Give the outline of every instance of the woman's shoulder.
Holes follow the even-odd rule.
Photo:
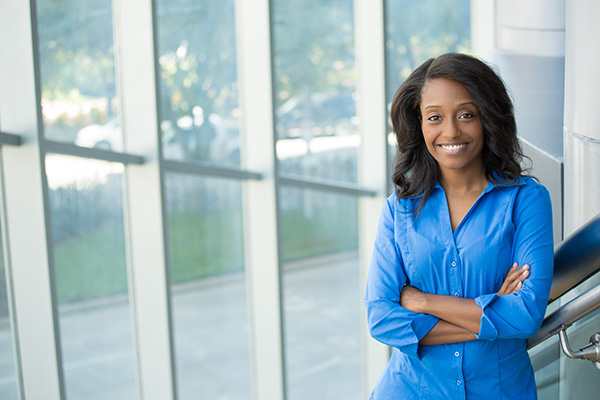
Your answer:
[[[518,182],[519,188],[519,193],[528,193],[533,194],[537,192],[541,196],[548,194],[548,190],[546,189],[544,185],[532,177],[528,176],[525,176],[520,178]]]
[[[386,204],[390,209],[392,211],[404,211],[413,209],[416,197],[404,198],[399,197],[397,192],[395,189],[386,199]]]
[[[539,182],[534,178],[530,176],[523,176],[511,180],[507,182],[500,181],[493,184],[498,188],[505,190],[512,191],[516,192],[520,194],[525,193],[535,193],[533,192],[547,193],[548,192],[544,185]]]

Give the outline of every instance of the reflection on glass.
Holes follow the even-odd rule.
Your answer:
[[[4,264],[3,249],[2,243],[0,241],[0,398],[6,400],[18,400],[18,388],[19,384],[16,370],[12,324],[11,317],[8,294],[9,289],[6,277],[6,269]]]
[[[363,400],[362,352],[360,343],[361,333],[360,318],[362,307],[359,283],[357,211],[357,198],[302,189],[284,187],[280,189],[280,210],[282,231],[283,261],[282,269],[286,387],[288,400],[320,399],[325,400]]]
[[[158,0],[156,4],[158,41],[159,107],[160,112],[163,152],[165,158],[183,160],[197,160],[233,166],[240,166],[240,111],[238,103],[238,87],[237,82],[234,1],[182,0]]]
[[[449,52],[469,52],[471,43],[470,38],[471,33],[470,22],[470,0],[422,0],[417,2],[412,0],[386,0],[384,4],[385,10],[386,88],[387,109],[389,113],[394,95],[399,86],[409,76],[411,72],[428,59]],[[388,137],[388,170],[393,171],[393,159],[396,153],[396,139],[391,133]],[[388,132],[392,132],[391,122],[388,118]]]
[[[119,164],[59,155],[46,155],[46,165],[51,215],[52,245],[54,260],[54,282],[59,308],[60,339],[66,391],[68,400],[119,399],[128,400],[136,397],[135,358],[132,336],[125,247],[123,205],[123,166]]]
[[[178,399],[251,399],[251,380],[249,346],[249,328],[246,298],[242,225],[241,183],[239,181],[169,173],[166,178],[168,243],[177,389]]]
[[[357,126],[356,107],[353,8],[353,2],[348,0],[336,0],[324,2],[309,2],[282,0],[274,0],[272,4],[274,69],[276,148],[280,172],[291,174],[350,182],[357,182],[357,150],[360,143]]]
[[[118,116],[118,99],[115,81],[115,67],[111,1],[79,0],[36,0],[37,12],[41,79],[42,109],[45,138],[53,140],[71,143],[81,146],[118,151],[122,151],[123,147],[120,120]]]

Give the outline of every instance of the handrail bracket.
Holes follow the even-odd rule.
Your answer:
[[[575,359],[582,359],[591,361],[600,370],[600,332],[594,333],[590,338],[590,343],[582,348],[578,351],[571,350],[566,331],[569,326],[563,325],[558,332],[562,349],[567,357]]]

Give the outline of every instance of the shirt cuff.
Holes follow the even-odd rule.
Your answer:
[[[415,336],[415,342],[404,346],[401,350],[408,355],[416,358],[420,360],[421,356],[418,354],[419,342],[437,323],[439,320],[439,318],[426,314],[418,314],[411,322],[410,326]]]
[[[496,328],[489,315],[491,311],[487,309],[490,304],[499,296],[496,292],[492,294],[484,295],[478,297],[474,299],[477,305],[482,309],[482,313],[479,334],[476,334],[477,339],[482,340],[494,340],[498,337],[498,332]]]

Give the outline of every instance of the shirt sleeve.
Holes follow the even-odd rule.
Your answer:
[[[439,320],[438,318],[430,315],[415,313],[400,306],[400,293],[407,280],[401,256],[398,252],[395,240],[394,227],[394,207],[391,201],[397,201],[394,195],[387,199],[382,209],[368,276],[365,300],[369,330],[372,337],[385,344],[396,348],[409,355],[420,359],[418,352],[419,341],[428,333]]]
[[[539,329],[544,317],[552,282],[554,254],[553,249],[553,234],[551,204],[549,194],[543,186],[536,184],[521,187],[516,198],[512,216],[515,232],[513,243],[513,261],[522,266],[526,264],[530,265],[530,274],[519,291],[509,295],[499,296],[495,294],[484,295],[475,298],[476,303],[483,311],[478,339],[491,340],[513,338],[525,339],[535,334]]]

